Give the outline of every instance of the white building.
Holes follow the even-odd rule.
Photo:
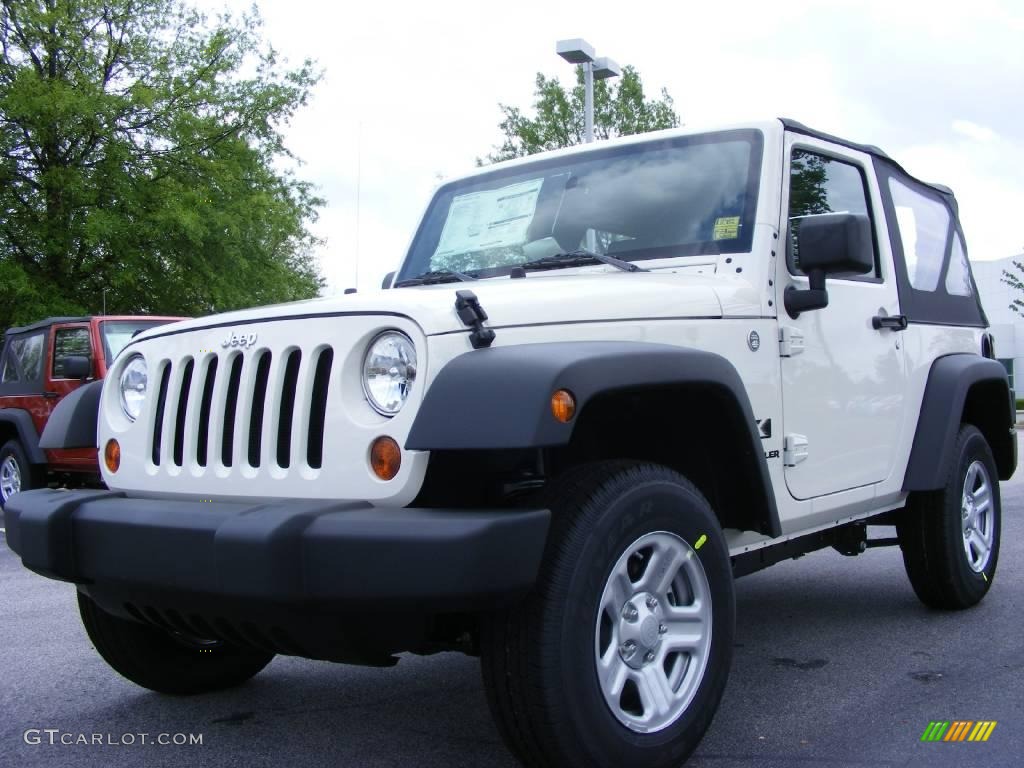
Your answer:
[[[1024,316],[1009,308],[1016,298],[1024,299],[1024,292],[1019,291],[1002,281],[1004,269],[1024,279],[1024,274],[1014,267],[1014,261],[1024,264],[1024,253],[1016,256],[992,261],[971,260],[972,270],[995,341],[995,354],[1008,369],[1011,387],[1017,389],[1014,385],[1014,372],[1019,371],[1024,376]],[[1018,391],[1017,396],[1021,397],[1024,392]],[[1024,377],[1022,379],[1022,389],[1024,389]]]

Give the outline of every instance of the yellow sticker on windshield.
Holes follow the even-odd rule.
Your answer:
[[[713,240],[733,239],[737,238],[739,234],[740,216],[722,217],[716,219],[713,232]]]

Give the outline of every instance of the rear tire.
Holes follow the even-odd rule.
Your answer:
[[[136,684],[160,693],[179,695],[191,695],[234,687],[244,683],[263,669],[271,660],[274,654],[258,650],[232,645],[223,641],[208,641],[174,635],[154,627],[114,616],[100,609],[93,600],[79,591],[78,600],[80,614],[88,636],[101,656],[115,671]]]
[[[625,462],[603,462],[576,468],[554,483],[545,501],[553,516],[541,573],[531,594],[519,605],[485,619],[482,635],[482,672],[490,707],[507,746],[526,766],[633,766],[640,768],[679,766],[695,748],[710,724],[724,691],[732,656],[735,610],[731,564],[718,522],[706,500],[688,480],[663,466]]]
[[[0,509],[4,508],[9,498],[18,492],[40,487],[45,483],[45,473],[40,467],[30,464],[24,449],[18,440],[13,439],[6,442],[0,449]]]
[[[915,592],[921,601],[930,608],[952,610],[968,608],[980,602],[991,587],[997,566],[1001,533],[1001,505],[998,475],[990,447],[981,432],[973,425],[963,424],[959,432],[944,488],[936,491],[913,494],[897,525],[906,571]]]

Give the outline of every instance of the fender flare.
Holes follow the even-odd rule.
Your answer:
[[[986,398],[986,410],[990,418],[988,426],[979,424],[991,447],[1001,479],[1009,479],[1016,467],[1016,440],[1013,432],[1014,416],[1007,373],[1000,362],[970,353],[944,355],[934,361],[928,376],[903,485],[904,491],[927,491],[942,488],[946,481],[944,471],[950,460],[970,390],[976,385],[984,384],[999,392],[998,397]]]
[[[28,455],[28,460],[33,464],[46,464],[47,460],[45,454],[40,446],[40,440],[33,421],[28,411],[18,408],[5,408],[0,410],[0,423],[13,425],[19,441],[24,448]]]
[[[97,433],[100,397],[103,381],[97,380],[81,386],[71,392],[60,401],[50,415],[39,442],[41,447],[48,449],[96,448],[98,441]]]
[[[648,342],[592,341],[512,345],[482,349],[460,355],[442,368],[429,387],[404,446],[413,450],[492,450],[563,446],[570,442],[577,418],[566,424],[555,420],[550,411],[550,397],[557,389],[567,389],[575,396],[578,415],[594,397],[619,390],[676,385],[697,385],[713,388],[737,409],[737,422],[743,447],[739,459],[759,482],[772,535],[781,535],[774,491],[749,399],[739,373],[725,357],[706,351]]]

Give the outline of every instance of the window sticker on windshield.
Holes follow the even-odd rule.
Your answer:
[[[453,200],[435,252],[434,257],[442,257],[487,249],[521,245],[526,239],[527,232],[535,214],[539,195],[545,179],[539,178],[496,189],[456,196]]]
[[[722,217],[716,219],[713,232],[713,240],[736,239],[739,235],[740,216]]]

